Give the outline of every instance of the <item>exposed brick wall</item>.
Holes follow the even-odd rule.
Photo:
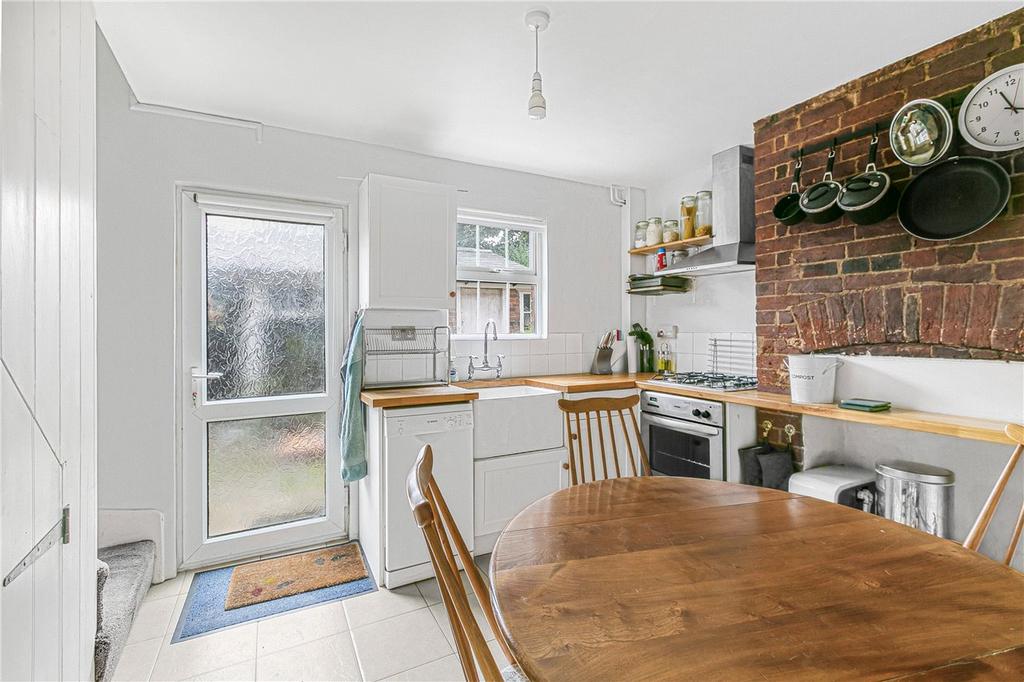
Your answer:
[[[1012,196],[1007,214],[974,235],[953,241],[930,242],[913,238],[903,230],[895,216],[875,225],[859,226],[846,219],[820,226],[806,221],[790,228],[775,221],[771,211],[777,199],[790,191],[790,153],[799,148],[892,116],[903,103],[921,97],[938,98],[973,86],[986,75],[1023,61],[1024,10],[1022,9],[755,123],[755,191],[757,220],[756,271],[759,387],[768,391],[788,392],[788,376],[781,362],[786,354],[822,350],[907,356],[1024,359],[1024,152],[988,154],[961,142],[956,154],[989,156],[1003,165],[1012,176]],[[840,180],[865,170],[868,140],[864,138],[844,144],[837,155],[835,177]],[[879,165],[902,186],[910,179],[910,169],[897,161],[889,148],[887,132],[880,136]],[[825,167],[825,151],[804,159],[803,185],[819,180]]]
[[[767,442],[777,449],[782,450],[792,446],[794,462],[798,468],[802,468],[803,458],[803,439],[801,415],[776,411],[757,407],[756,414],[757,433],[762,435],[765,422],[770,422],[771,426],[768,430]],[[784,432],[787,425],[793,426],[795,430],[791,438]]]

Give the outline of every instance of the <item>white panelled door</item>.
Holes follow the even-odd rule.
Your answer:
[[[91,679],[96,621],[95,362],[94,292],[95,102],[95,23],[89,3],[36,1],[0,3],[0,289],[0,607],[0,680]]]
[[[201,566],[232,559],[245,558],[343,537],[346,533],[347,489],[340,477],[339,420],[345,308],[344,214],[339,207],[188,191],[181,194],[181,335],[180,394],[182,398],[182,558],[184,566]]]

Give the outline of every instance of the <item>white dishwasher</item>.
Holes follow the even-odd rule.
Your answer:
[[[426,545],[419,527],[414,523],[406,492],[407,477],[421,448],[428,443],[432,447],[434,476],[462,536],[472,551],[474,537],[473,412],[470,403],[384,410],[384,461],[385,490],[384,549],[385,585],[392,587],[433,576]]]

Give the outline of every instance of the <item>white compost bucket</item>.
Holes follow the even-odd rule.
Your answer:
[[[789,355],[784,361],[784,365],[789,371],[792,403],[801,404],[834,403],[835,387],[837,369],[841,362],[835,358],[811,355]]]

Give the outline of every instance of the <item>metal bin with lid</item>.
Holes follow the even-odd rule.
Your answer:
[[[944,468],[903,460],[884,460],[876,463],[877,513],[884,518],[896,521],[939,537],[949,538],[952,528],[954,472]]]

